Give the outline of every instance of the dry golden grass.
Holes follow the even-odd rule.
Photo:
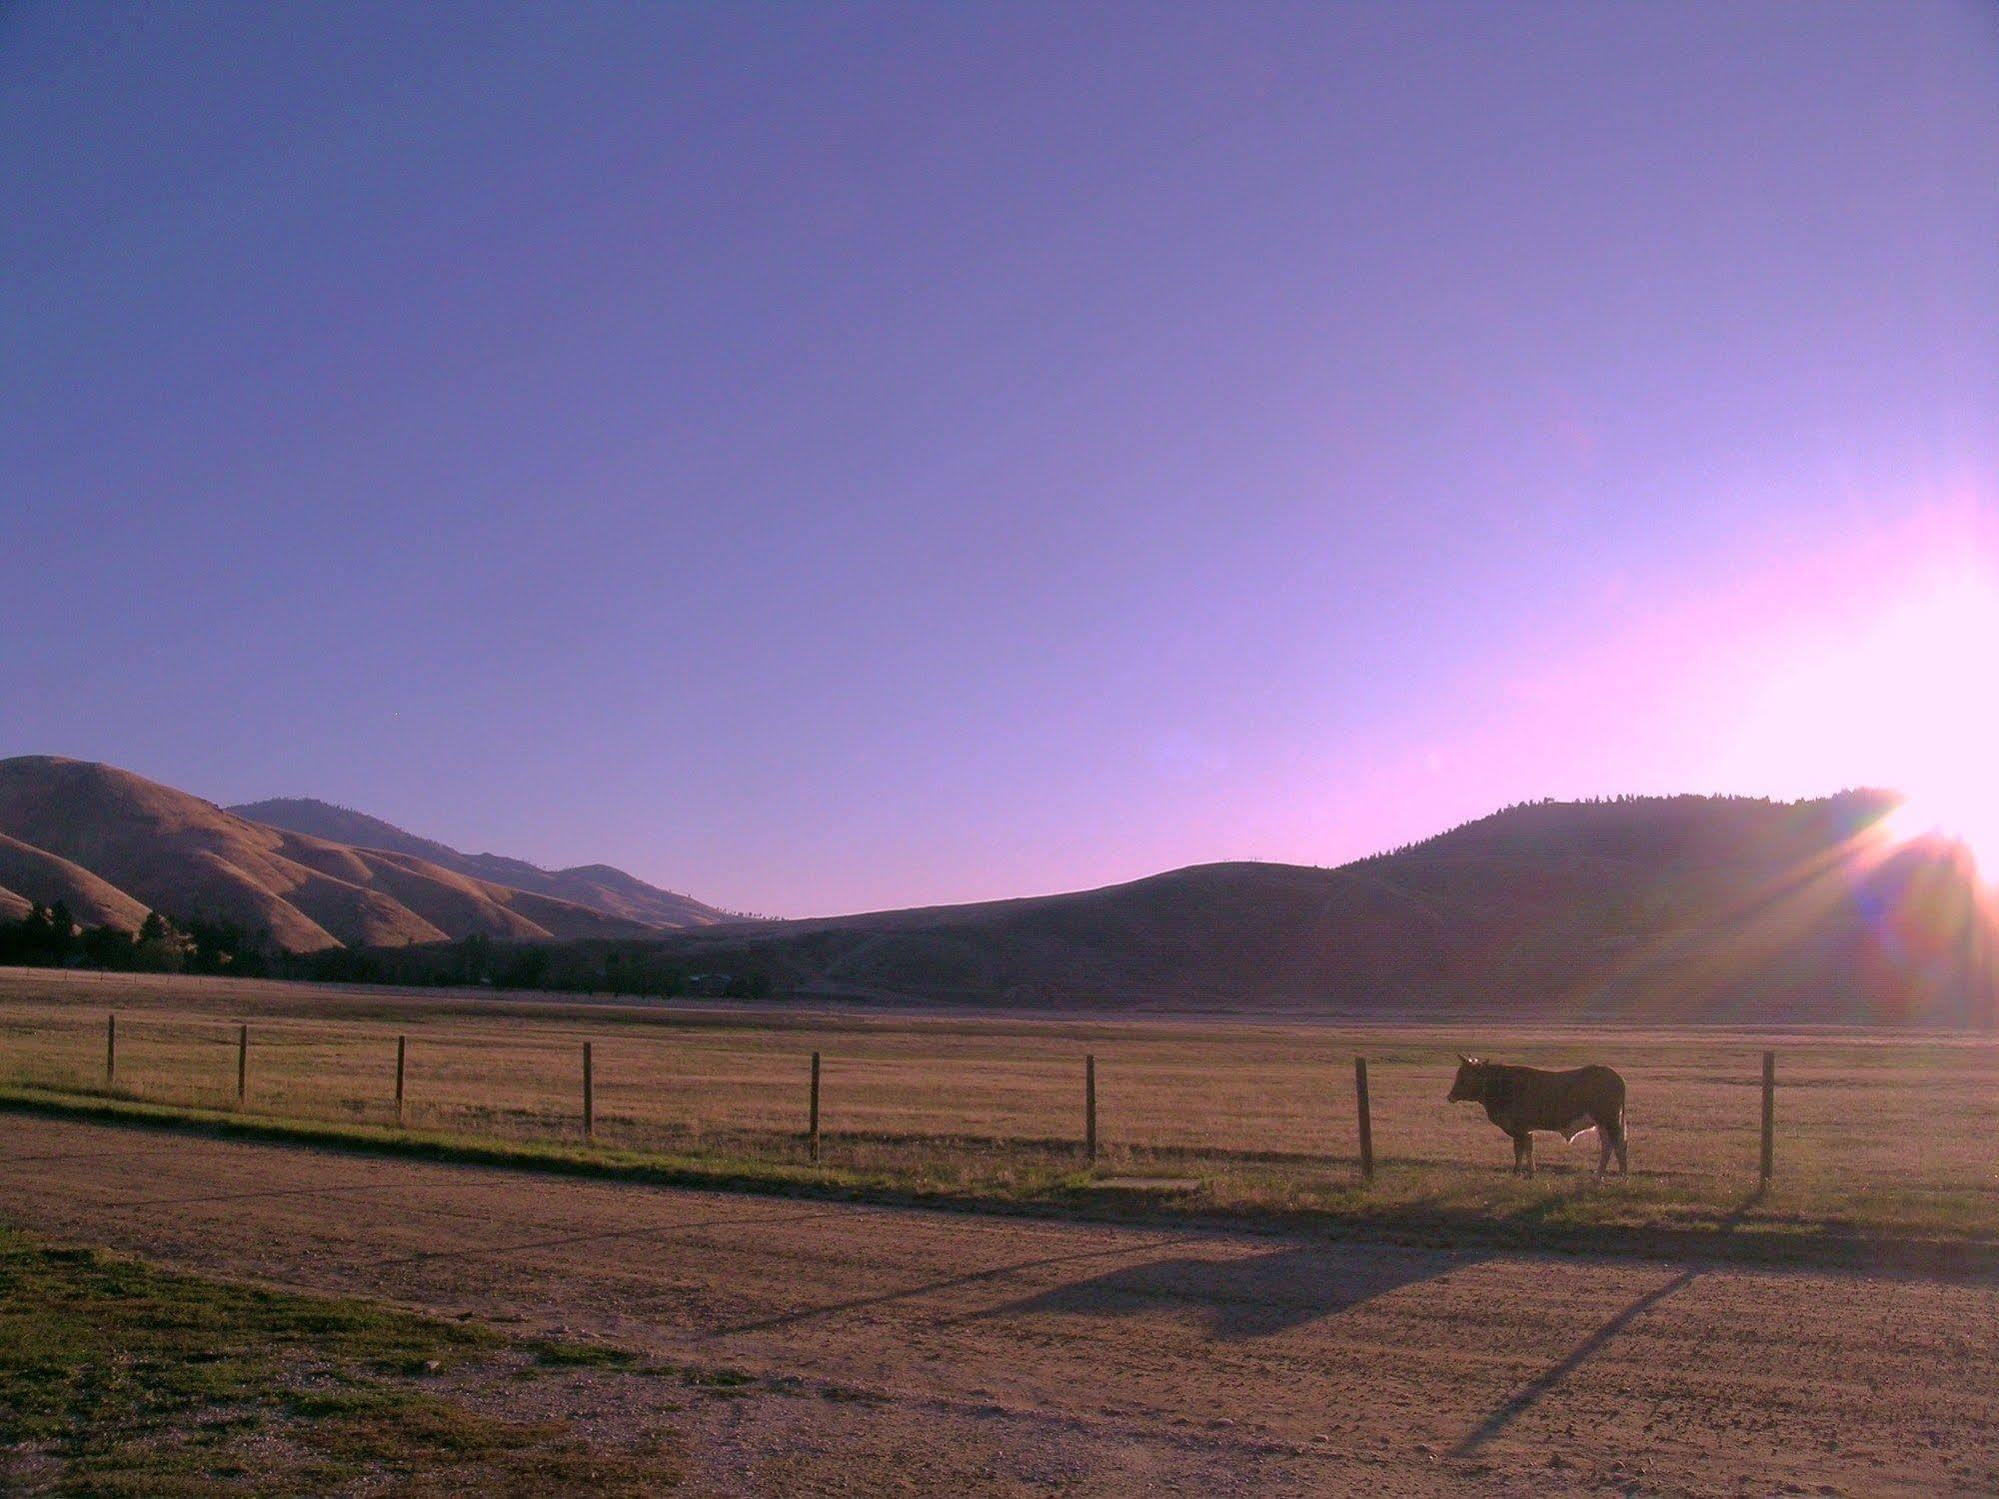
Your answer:
[[[809,1053],[823,1053],[824,1165],[872,1179],[1022,1198],[1079,1181],[1085,1053],[1097,1056],[1102,1177],[1137,1173],[1193,1178],[1197,1205],[1236,1210],[1299,1210],[1444,1223],[1470,1214],[1631,1228],[1783,1227],[1999,1238],[1999,1045],[1970,1036],[1861,1031],[1409,1023],[1388,1025],[807,1013],[691,1005],[674,1010],[564,1003],[517,1005],[439,995],[296,985],[0,974],[0,1080],[70,1091],[104,1090],[105,1013],[119,1012],[117,1093],[157,1102],[234,1107],[237,1022],[251,1026],[248,1112],[290,1118],[393,1125],[396,1036],[409,1036],[406,1123],[414,1129],[535,1142],[580,1139],[582,1043],[594,1044],[598,1146],[739,1162],[803,1162]],[[1458,1048],[1548,1067],[1608,1061],[1629,1081],[1633,1180],[1593,1188],[1594,1139],[1540,1141],[1543,1175],[1531,1184],[1508,1178],[1509,1145],[1475,1108],[1444,1103]],[[1778,1051],[1777,1192],[1742,1215],[1758,1173],[1760,1054]],[[1378,1179],[1358,1193],[1352,1058],[1369,1057]]]

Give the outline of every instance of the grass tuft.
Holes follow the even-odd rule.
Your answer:
[[[365,1302],[290,1295],[174,1274],[96,1251],[42,1245],[18,1233],[0,1230],[0,1490],[125,1496],[306,1492],[347,1485],[412,1492],[532,1491],[582,1482],[610,1495],[656,1492],[676,1471],[667,1453],[594,1453],[561,1422],[512,1420],[488,1415],[382,1372],[504,1354],[504,1341],[480,1325],[441,1322]]]

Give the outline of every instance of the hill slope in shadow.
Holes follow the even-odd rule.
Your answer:
[[[1993,1016],[1994,982],[1987,897],[1963,849],[1940,841],[1894,842],[1881,825],[1893,795],[1853,792],[1804,803],[1694,796],[1518,806],[1406,848],[1331,870],[1254,862],[1197,866],[1098,890],[1039,898],[714,930],[673,939],[664,954],[696,970],[761,972],[782,990],[1025,1004],[1275,1006],[1336,1012],[1624,1015],[1679,1019],[1984,1024]]]

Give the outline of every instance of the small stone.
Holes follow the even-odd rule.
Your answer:
[[[1217,1417],[1210,1420],[1208,1424],[1211,1429],[1227,1429],[1232,1428],[1237,1424],[1232,1418],[1222,1417]]]
[[[423,1362],[422,1367],[423,1372],[427,1374],[436,1374],[441,1368],[441,1362],[436,1359],[428,1359]]]

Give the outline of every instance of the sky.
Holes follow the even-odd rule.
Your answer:
[[[1999,597],[1999,9],[1982,3],[1576,5],[106,5],[10,3],[0,13],[0,588],[13,628],[0,662],[0,751],[103,759],[217,801],[318,795],[456,845],[558,864],[603,861],[734,909],[791,916],[1080,888],[1217,858],[1335,864],[1525,799],[1684,790],[1804,796],[1913,776],[1958,797],[1982,795]]]

